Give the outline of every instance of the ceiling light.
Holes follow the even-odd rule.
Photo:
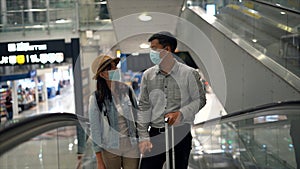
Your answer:
[[[69,19],[59,19],[55,21],[55,23],[62,24],[66,23],[70,23],[73,22]]]
[[[135,52],[130,54],[133,56],[138,56],[140,54],[137,52]]]
[[[150,45],[146,43],[142,43],[142,45],[141,43],[139,47],[143,49],[146,49],[150,47]]]
[[[117,49],[119,50],[116,50],[116,55],[119,59],[121,56],[121,50]]]
[[[145,21],[148,21],[152,20],[152,17],[149,15],[145,14],[141,14],[140,16],[139,14],[139,18],[138,16],[139,20],[147,22]]]
[[[86,37],[89,38],[93,38],[93,31],[91,30],[86,30]]]

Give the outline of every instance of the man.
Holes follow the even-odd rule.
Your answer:
[[[7,120],[12,120],[13,118],[13,105],[12,101],[11,92],[12,91],[8,90],[8,97],[7,95],[5,103],[7,114]]]
[[[177,41],[171,33],[167,32],[160,32],[151,36],[148,41],[151,43],[150,58],[155,65],[145,71],[142,80],[140,98],[139,102],[138,123],[139,145],[140,151],[143,155],[141,166],[142,169],[157,169],[162,168],[166,159],[165,154],[165,146],[164,119],[169,118],[168,122],[169,126],[174,126],[174,130],[175,136],[174,140],[175,144],[175,169],[186,169],[188,166],[188,161],[192,144],[192,137],[190,131],[195,115],[206,103],[205,93],[203,90],[199,73],[194,69],[184,64],[178,62],[173,54],[177,46]]]

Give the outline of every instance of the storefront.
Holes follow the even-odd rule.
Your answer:
[[[63,87],[73,81],[72,72],[72,54],[73,38],[70,43],[65,43],[64,39],[59,40],[31,41],[0,43],[0,64],[1,68],[0,73],[0,112],[1,116],[5,115],[5,106],[3,103],[8,95],[11,95],[13,100],[13,111],[15,115],[21,112],[34,106],[40,102],[45,101],[49,98],[55,97],[56,95],[61,93]],[[74,43],[79,43],[76,39]]]
[[[1,117],[5,116],[6,114],[5,102],[8,96],[12,97],[14,100],[14,104],[15,102],[19,105],[14,108],[16,109],[17,107],[18,112],[23,111],[21,110],[27,109],[35,105],[35,97],[33,90],[34,86],[28,82],[36,78],[36,71],[34,70],[35,71],[30,71],[27,73],[20,74],[6,75],[0,77],[1,86],[0,91],[0,101],[1,105],[0,109],[1,113]],[[25,88],[23,88],[23,84],[25,84]],[[16,85],[18,87],[15,89]]]

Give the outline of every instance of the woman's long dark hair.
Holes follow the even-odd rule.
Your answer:
[[[103,109],[103,105],[105,105],[104,99],[105,100],[112,101],[112,95],[111,90],[107,84],[105,79],[99,76],[98,75],[97,80],[96,91],[97,103],[101,112]],[[117,91],[116,93],[118,96],[120,101],[122,97],[123,97],[130,92],[128,86],[127,86],[121,82],[114,82],[115,84],[115,90]]]
[[[112,96],[111,91],[107,84],[105,79],[99,76],[97,78],[96,91],[97,103],[99,107],[100,111],[102,111],[103,110],[104,100],[107,99],[110,101],[112,101]]]

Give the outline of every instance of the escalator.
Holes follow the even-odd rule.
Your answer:
[[[297,168],[295,156],[295,148],[299,146],[299,142],[295,143],[291,139],[299,139],[299,125],[296,124],[300,122],[300,104],[299,100],[294,102],[286,102],[263,105],[258,107],[229,114],[222,117],[214,119],[198,124],[193,127],[194,134],[193,145],[194,145],[190,159],[190,163],[193,168],[218,169],[216,168],[229,169],[239,168],[248,169],[293,169]],[[298,134],[292,135],[291,127],[298,132]]]
[[[187,0],[185,8],[182,11],[177,25],[176,32],[179,40],[184,42],[187,47],[182,49],[189,51],[193,59],[197,65],[203,72],[217,97],[228,112],[234,112],[250,108],[255,106],[274,102],[295,100],[299,100],[300,95],[300,52],[299,35],[300,13],[298,10],[270,4],[265,1],[248,0],[244,1],[224,1],[202,0]],[[210,15],[212,12],[214,16]]]
[[[286,4],[286,6],[281,5],[280,2],[276,3],[276,1],[261,0],[228,1],[222,1],[218,2],[209,0],[187,1],[190,8],[199,7],[208,13],[213,13],[220,23],[236,34],[261,52],[267,55],[298,76],[300,75],[300,46],[299,42],[300,36],[300,7],[290,5]],[[299,2],[296,3],[300,6]]]
[[[257,1],[242,1],[244,2],[233,4],[229,4],[219,9],[219,13],[215,16],[219,19],[232,30],[248,42],[250,43],[262,52],[276,61],[298,76],[300,75],[300,52],[299,48],[300,46],[299,42],[300,38],[300,11],[293,10],[286,8],[268,4]]]
[[[298,76],[300,75],[300,9],[293,9],[292,6],[288,7],[282,6],[278,3],[270,3],[266,0],[259,0],[231,1],[220,2],[220,3],[213,1],[203,1],[191,1],[189,6],[196,6],[201,7],[208,12],[208,5],[214,5],[215,17],[224,25],[233,32],[256,48],[282,65]]]

